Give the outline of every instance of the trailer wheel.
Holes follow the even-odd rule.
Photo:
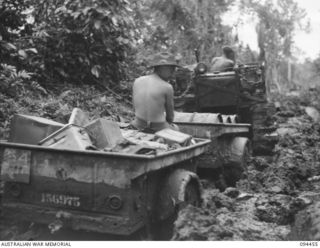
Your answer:
[[[183,203],[186,207],[186,205],[200,206],[201,202],[201,200],[199,190],[197,186],[193,182],[189,182],[186,187],[185,190],[185,194],[184,192],[185,198]]]
[[[175,212],[164,220],[160,221],[159,224],[159,231],[156,235],[156,240],[171,240],[174,234],[174,224],[178,217],[180,211],[186,207],[186,206],[191,205],[199,207],[201,204],[201,199],[198,188],[197,187],[195,183],[189,182],[191,183],[188,183],[185,189],[185,200],[178,205]]]
[[[179,169],[170,174],[166,179],[160,194],[159,203],[158,213],[159,219],[154,235],[156,240],[169,240],[172,238],[174,229],[174,223],[176,220],[180,211],[188,205],[190,204],[194,206],[201,206],[202,201],[201,194],[202,189],[200,183],[198,176],[195,173],[184,170]]]
[[[225,165],[223,169],[223,175],[227,185],[233,187],[235,187],[237,182],[247,174],[247,165],[249,161],[252,151],[251,153],[251,148],[249,140],[247,138],[237,137],[236,136],[234,144],[237,148],[236,158]]]

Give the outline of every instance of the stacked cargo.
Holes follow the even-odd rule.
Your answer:
[[[97,150],[111,152],[115,152],[131,154],[156,154],[164,152],[193,144],[195,142],[190,135],[169,129],[162,130],[154,134],[146,133],[137,130],[133,130],[129,124],[119,123],[104,118],[100,118],[92,121],[89,120],[88,115],[79,108],[75,108],[70,117],[68,124],[63,124],[43,118],[24,115],[18,115],[14,116],[11,127],[9,142],[43,146],[60,149],[83,150]]]

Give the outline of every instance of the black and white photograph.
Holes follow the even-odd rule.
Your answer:
[[[189,248],[199,246],[231,247],[268,245],[282,247],[317,247],[320,240],[320,2],[315,0],[28,0],[0,0],[0,247],[38,246],[43,247],[115,247],[121,245],[136,247],[165,245]]]

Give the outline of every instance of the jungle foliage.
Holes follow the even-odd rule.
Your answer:
[[[32,0],[22,1],[5,0],[0,2],[0,17],[1,63],[14,66],[19,70],[26,70],[32,77],[44,85],[69,83],[80,84],[100,83],[109,84],[117,82],[125,78],[125,61],[136,40],[137,35],[129,1],[123,0],[115,0],[111,1],[95,0],[86,1],[82,0],[73,1],[67,0],[40,1]]]
[[[237,51],[237,61],[244,63],[259,61],[267,64],[267,81],[278,89],[290,88],[295,80],[295,59],[292,52],[294,48],[293,35],[297,28],[308,28],[305,22],[305,13],[297,4],[295,0],[266,0],[262,1],[252,0],[221,0],[217,1],[207,0],[165,0],[161,1],[149,0],[134,1],[122,0],[54,0],[50,1],[38,0],[0,0],[0,89],[2,93],[11,96],[18,96],[27,90],[33,90],[44,96],[51,90],[59,90],[67,84],[80,85],[90,85],[123,89],[123,82],[132,82],[134,78],[144,73],[148,63],[149,56],[162,50],[170,51],[176,54],[181,63],[186,65],[195,63],[194,49],[200,50],[202,61],[209,62],[215,56],[219,56],[223,45],[232,45]],[[257,27],[259,54],[238,40],[237,25],[231,26],[224,22],[224,15],[235,7],[245,15],[251,15],[257,20]],[[311,73],[317,73],[317,63],[315,62]],[[242,21],[240,16],[238,23]]]

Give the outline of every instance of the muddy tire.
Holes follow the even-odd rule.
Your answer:
[[[238,163],[232,163],[225,165],[223,171],[223,175],[226,185],[230,187],[235,187],[237,182],[238,181],[243,178],[247,175],[247,167],[251,154],[251,148],[247,145],[246,145],[243,151],[242,157],[240,162]]]
[[[237,181],[244,177],[247,173],[247,165],[252,153],[251,144],[248,138],[242,137],[235,137],[229,142],[223,153],[226,154],[224,158],[224,162],[222,170],[222,177],[227,187],[235,187]]]
[[[200,194],[199,189],[195,182],[192,181],[188,183],[185,189],[185,198],[183,203],[179,205],[180,210],[186,206],[188,205],[192,205],[198,207],[201,205],[201,198]]]
[[[173,212],[169,216],[162,220],[158,221],[157,226],[153,231],[153,235],[155,240],[169,240],[173,237],[174,229],[174,223],[176,220],[180,211],[188,205],[192,205],[198,207],[202,205],[201,190],[200,185],[196,178],[190,178],[186,184],[184,179],[181,180],[181,184],[176,185],[180,191],[179,194],[181,197],[183,194],[183,198],[176,204]]]

